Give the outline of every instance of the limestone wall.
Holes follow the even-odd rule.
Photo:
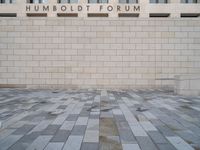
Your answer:
[[[191,96],[200,96],[200,74],[196,75],[188,75],[176,76],[175,79],[176,77],[175,84],[175,93],[180,95]]]
[[[0,83],[1,87],[16,87],[20,86],[49,88],[50,87],[85,87],[128,88],[155,87],[174,87],[174,75],[186,75],[190,74],[194,75],[200,73],[200,21],[198,18],[190,19],[151,18],[147,19],[135,18],[1,18],[0,23]]]

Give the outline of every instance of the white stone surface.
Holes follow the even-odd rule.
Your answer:
[[[175,89],[175,91],[177,94],[189,96],[200,96],[200,74],[196,74],[198,75],[182,75],[176,76]]]
[[[118,18],[91,18],[83,20],[80,18],[76,20],[72,18],[65,18],[65,20],[58,18],[28,18],[5,18],[1,19],[0,26],[0,86],[6,86],[40,88],[67,88],[71,87],[88,88],[125,88],[172,87],[175,85],[174,80],[174,75],[186,75],[184,74],[196,75],[200,74],[199,67],[200,56],[198,54],[198,50],[200,45],[199,38],[199,26],[200,22],[199,19],[185,19],[181,18],[173,19],[160,19],[153,18],[149,19],[131,18],[126,18],[122,19]],[[199,92],[195,90],[199,84],[195,82],[191,89],[194,94]],[[73,110],[75,114],[79,114],[82,108]],[[182,89],[183,93],[190,93],[190,91]],[[126,100],[130,105],[134,105],[135,103]],[[99,96],[94,100],[99,102]],[[56,108],[49,107],[49,111]]]

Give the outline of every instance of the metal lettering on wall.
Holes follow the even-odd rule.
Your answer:
[[[140,6],[138,5],[112,5],[108,4],[96,5],[88,4],[86,5],[68,4],[66,5],[26,5],[25,9],[27,13],[39,13],[37,12],[44,13],[52,12],[59,13],[79,13],[83,12],[104,13],[114,13],[127,12],[131,13],[138,12],[136,13],[140,12]]]

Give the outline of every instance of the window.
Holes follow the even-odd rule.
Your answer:
[[[138,0],[119,0],[119,3],[138,3]]]
[[[15,0],[0,0],[0,3],[4,3],[8,4],[11,3],[15,3],[17,1]]]
[[[108,3],[108,0],[88,0],[88,3]]]
[[[168,3],[168,0],[150,0],[150,3]]]
[[[58,3],[78,3],[78,0],[58,0]]]
[[[47,0],[27,0],[27,3],[47,3],[49,1]]]
[[[200,1],[196,0],[181,0],[181,3],[200,3]]]
[[[189,17],[187,18],[196,17],[200,17],[200,13],[181,13],[181,17]]]
[[[17,14],[15,13],[0,13],[0,17],[17,17]]]

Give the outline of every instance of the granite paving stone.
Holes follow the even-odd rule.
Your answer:
[[[194,150],[194,148],[192,147],[181,138],[177,136],[173,136],[175,137],[166,137],[174,147],[178,150]]]
[[[34,149],[39,150],[43,150],[49,142],[51,140],[52,136],[47,135],[47,137],[45,134],[44,136],[40,136],[36,139],[35,139],[31,145],[26,149],[29,150],[36,150]]]
[[[44,150],[62,150],[62,148],[64,144],[65,143],[59,142],[50,142],[45,148]]]
[[[42,135],[54,135],[56,132],[60,127],[60,125],[50,125],[40,133],[42,133]]]
[[[0,131],[0,150],[123,150],[200,150],[200,97],[190,97],[175,95],[172,91],[164,90],[147,89],[139,90],[119,90],[85,89],[78,89],[56,90],[18,89],[0,88],[0,120],[1,124]]]
[[[90,130],[86,130],[84,138],[84,142],[91,143],[98,143],[99,141],[99,131],[97,130],[98,131]]]
[[[143,136],[137,136],[136,138],[138,142],[138,144],[142,150],[158,150],[158,149],[151,139],[149,137]]]
[[[63,148],[63,150],[80,150],[83,138],[83,136],[78,136],[70,135],[66,143]]]
[[[122,146],[120,142],[120,140],[118,136],[100,136],[100,137],[99,141],[100,139],[99,146],[99,150],[122,150]]]
[[[89,143],[83,142],[81,148],[81,150],[98,150],[99,148],[99,143]]]
[[[65,121],[60,128],[60,129],[65,130],[72,130],[75,124],[75,121]]]
[[[176,149],[173,145],[166,143],[168,144],[157,144],[159,150],[176,150]]]
[[[1,141],[0,142],[0,150],[6,150],[18,141],[22,136],[23,135],[10,135]]]
[[[118,130],[119,132],[120,139],[122,144],[126,144],[137,143],[135,137],[133,135],[132,131],[129,129],[120,129]]]
[[[88,119],[88,117],[79,117],[77,121],[76,120],[76,125],[87,125]]]
[[[148,134],[154,142],[155,143],[160,144],[164,144],[168,143],[168,142],[164,136],[164,134],[163,136],[160,132],[156,131],[149,131]]]
[[[71,131],[67,130],[59,130],[53,135],[53,139],[52,137],[51,142],[66,142],[71,133]]]
[[[82,135],[82,137],[85,133],[86,127],[88,126],[84,125],[75,125],[72,130],[71,135]]]
[[[146,131],[157,131],[157,129],[153,126],[151,122],[147,121],[141,121],[140,124],[144,129]]]
[[[141,150],[138,144],[122,144],[123,150]]]
[[[69,121],[76,121],[78,119],[78,115],[76,114],[69,114],[69,115],[66,120]]]

